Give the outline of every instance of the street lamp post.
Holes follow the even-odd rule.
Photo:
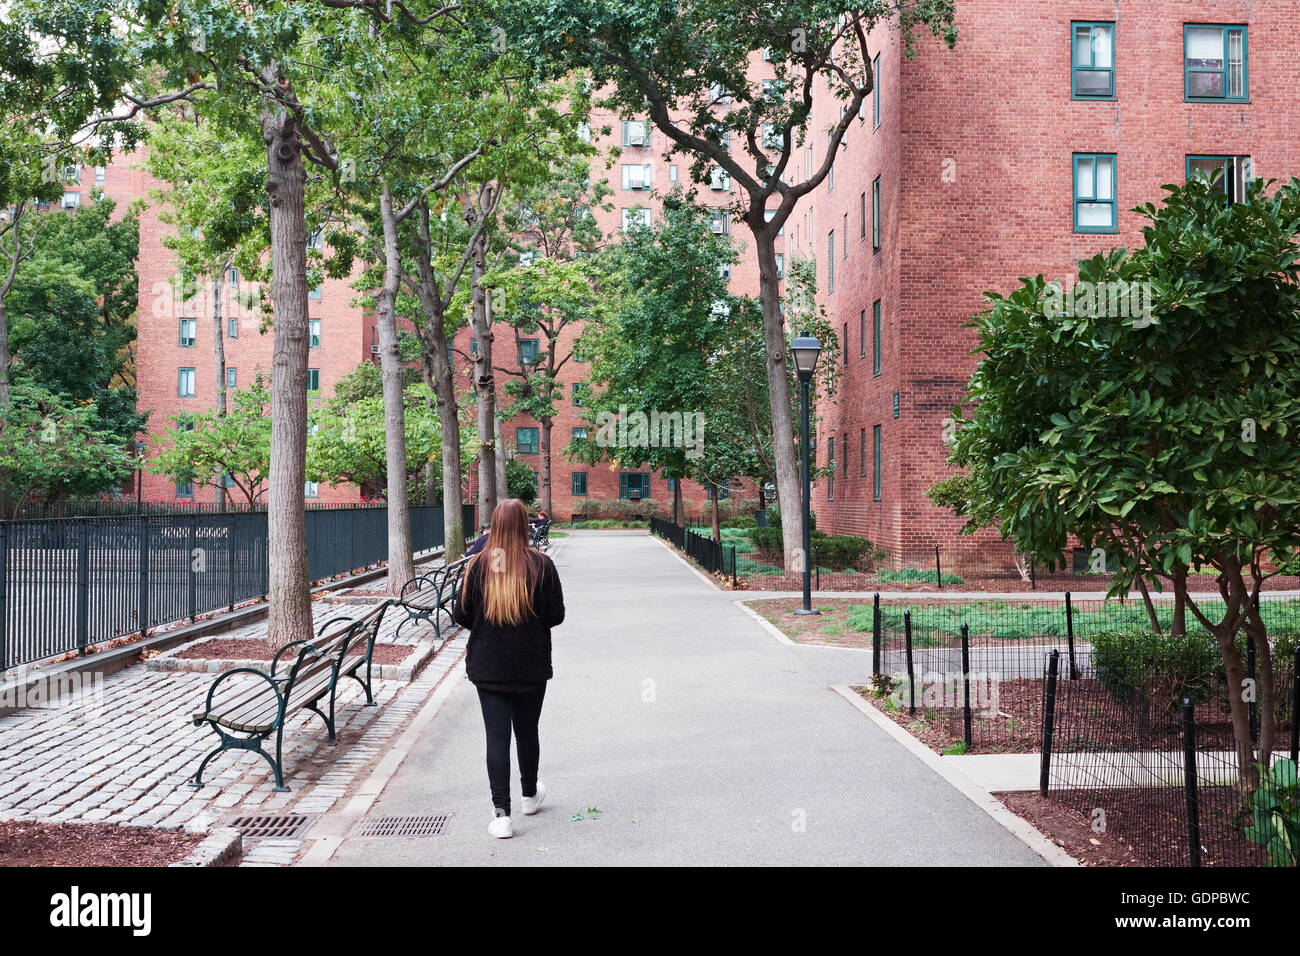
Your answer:
[[[801,413],[802,421],[801,444],[802,478],[802,500],[803,606],[796,614],[809,615],[820,613],[811,607],[811,548],[810,521],[811,503],[809,437],[810,428],[809,413],[809,388],[821,350],[820,343],[814,337],[800,336],[792,341],[790,347],[801,388]]]
[[[145,443],[138,440],[135,445],[137,462],[137,515],[142,514],[142,471],[145,448]]]

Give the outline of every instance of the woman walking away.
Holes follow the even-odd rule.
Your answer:
[[[466,668],[468,679],[477,686],[486,732],[488,774],[495,815],[487,831],[493,836],[506,839],[513,835],[510,817],[510,742],[512,725],[519,759],[524,815],[535,814],[546,796],[545,786],[537,780],[539,753],[538,724],[547,682],[552,676],[551,628],[562,623],[565,614],[561,584],[555,566],[548,556],[529,546],[528,512],[521,500],[511,499],[499,503],[493,512],[486,546],[469,561],[452,615],[457,623],[470,629]]]

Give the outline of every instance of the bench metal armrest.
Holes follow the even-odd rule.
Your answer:
[[[409,589],[417,593],[421,589],[426,586],[436,589],[439,587],[438,576],[436,572],[432,575],[426,574],[417,575],[406,582],[403,586],[400,593],[398,603],[404,603]],[[411,585],[419,585],[413,589]]]
[[[251,667],[239,667],[222,672],[211,684],[205,701],[204,714],[211,715],[214,696],[219,685],[228,678],[238,674],[250,674],[266,680],[278,703],[277,723],[282,719],[285,705],[285,699],[278,685],[278,681],[262,670]],[[200,726],[208,717],[192,720],[195,726]]]
[[[277,666],[280,662],[280,658],[290,649],[298,645],[307,643],[307,639],[302,639],[288,643],[278,651],[272,660],[269,675],[274,679]],[[283,680],[288,678],[277,678]]]
[[[317,631],[317,637],[323,636],[325,629],[332,624],[339,623],[350,623],[355,619],[345,615],[332,618],[323,623]]]

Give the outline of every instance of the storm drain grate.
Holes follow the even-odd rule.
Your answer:
[[[301,836],[316,819],[318,815],[314,814],[268,814],[239,816],[227,825],[239,830],[244,838],[295,838]]]
[[[362,821],[354,836],[366,838],[438,836],[442,834],[449,819],[449,814],[382,817]]]

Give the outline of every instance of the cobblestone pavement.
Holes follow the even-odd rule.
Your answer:
[[[218,742],[209,727],[194,727],[188,716],[201,704],[213,677],[209,674],[151,671],[138,664],[102,679],[95,693],[57,707],[28,708],[0,718],[0,818],[58,822],[98,822],[204,831],[244,814],[277,813],[321,814],[329,810],[363,778],[437,684],[463,655],[467,634],[445,626],[440,649],[413,682],[374,681],[375,707],[364,707],[362,687],[350,679],[340,688],[336,713],[337,745],[328,744],[320,718],[303,712],[288,720],[284,737],[284,772],[290,793],[275,793],[269,763],[253,752],[228,751],[213,759],[205,772],[205,785],[197,790],[186,785],[201,760]],[[243,866],[291,864],[301,848],[295,839],[246,840]],[[335,617],[357,617],[370,608],[354,602],[315,602],[316,625]],[[405,644],[432,637],[432,628],[422,621],[405,626],[399,642]],[[266,634],[265,621],[230,631],[222,637],[255,638]],[[389,643],[402,615],[394,608],[384,622],[380,640]]]

